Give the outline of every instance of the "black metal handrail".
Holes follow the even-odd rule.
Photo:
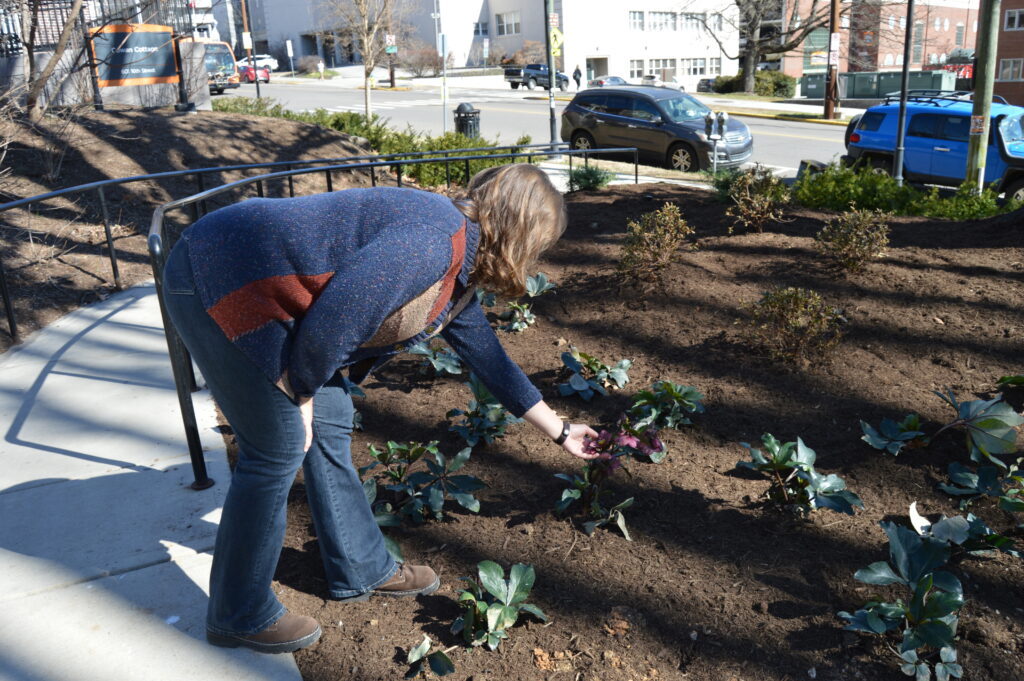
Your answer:
[[[105,191],[108,187],[146,181],[154,181],[194,175],[199,194],[205,190],[204,178],[209,174],[250,170],[280,168],[292,169],[300,166],[327,165],[334,169],[354,163],[372,161],[371,174],[371,184],[376,185],[375,168],[394,164],[384,162],[435,156],[434,162],[441,162],[452,154],[463,154],[491,150],[514,149],[553,148],[550,143],[529,144],[468,148],[438,151],[404,152],[347,157],[258,163],[182,170],[102,180],[53,191],[0,204],[0,216],[12,209],[34,205],[56,198],[95,191],[100,205],[108,253],[115,289],[122,290],[122,284],[111,229]],[[4,306],[11,338],[17,343],[20,339],[2,258],[0,258],[0,293]],[[446,163],[446,182],[451,185],[450,165]],[[328,171],[327,178],[328,191],[333,190],[332,178]],[[289,176],[289,195],[294,196],[294,187]],[[199,207],[204,214],[207,208],[202,203]]]
[[[264,184],[268,181],[319,172],[331,173],[336,170],[352,171],[367,168],[397,165],[397,185],[402,186],[402,166],[440,162],[432,157],[406,160],[343,164],[318,168],[293,169],[242,179],[162,204],[154,212],[148,237],[148,245],[175,384],[195,478],[193,489],[204,489],[214,484],[207,474],[191,393],[196,389],[191,360],[187,349],[176,332],[167,314],[163,298],[162,277],[166,256],[173,247],[184,228],[173,234],[165,234],[165,217],[169,211],[191,207],[193,217],[198,219],[199,209],[206,201],[216,196],[255,184],[258,196],[264,196]],[[571,162],[572,157],[582,155],[586,164],[590,155],[596,153],[632,153],[634,162],[634,182],[638,184],[638,150],[632,147],[571,150],[561,148],[551,149],[549,144],[547,149],[516,153],[446,157],[440,160],[447,164],[458,162],[465,163],[466,178],[470,176],[470,162],[491,159],[532,159],[539,156],[568,156]]]

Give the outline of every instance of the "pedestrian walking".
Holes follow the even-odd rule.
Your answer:
[[[582,74],[579,65],[577,65],[572,75],[572,76],[576,84],[576,88],[578,91],[580,87]]]
[[[186,230],[167,258],[163,289],[167,311],[239,441],[239,453],[220,521],[210,579],[207,638],[212,645],[249,648],[268,653],[292,652],[316,642],[322,631],[314,618],[287,613],[270,588],[285,534],[287,494],[301,465],[331,599],[356,601],[375,596],[415,596],[436,591],[440,581],[431,567],[396,564],[387,552],[350,456],[353,410],[350,389],[396,354],[440,334],[511,413],[524,419],[572,455],[585,459],[584,440],[597,435],[588,425],[563,423],[503,349],[476,297],[477,286],[512,297],[524,294],[526,278],[540,254],[558,239],[566,227],[564,200],[543,172],[528,163],[489,168],[473,177],[464,196],[456,200],[425,191],[387,187],[361,188],[288,199],[252,199],[211,212]]]

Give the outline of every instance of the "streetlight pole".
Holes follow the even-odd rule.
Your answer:
[[[552,45],[552,34],[551,17],[554,12],[554,0],[543,0],[544,6],[544,20],[546,43],[546,58],[548,70],[548,92],[550,127],[550,134],[551,150],[554,151],[558,142],[556,123],[555,100],[554,92],[558,82],[557,75],[554,65],[554,59]]]
[[[900,100],[898,114],[896,146],[894,164],[892,171],[898,186],[902,187],[904,182],[903,171],[903,162],[905,150],[906,124],[906,115],[909,81],[909,70],[911,59],[913,27],[914,23],[914,0],[908,0],[905,30],[904,49],[901,80]]]
[[[436,47],[442,63],[441,111],[442,119],[442,129],[444,134],[448,133],[447,116],[447,75],[446,40],[444,35],[441,31],[441,25],[440,0],[434,0],[434,11],[431,15],[435,22],[435,29]]]
[[[258,74],[256,70],[251,48],[252,40],[248,25],[247,10],[247,0],[240,0],[243,26],[243,45],[246,52],[247,60],[250,70],[253,75],[256,91],[257,100],[261,98],[259,79]],[[245,44],[247,35],[248,37],[248,45]]]

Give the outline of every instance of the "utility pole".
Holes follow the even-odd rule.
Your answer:
[[[243,28],[243,45],[245,49],[249,68],[253,75],[256,89],[257,100],[261,98],[259,79],[252,53],[252,38],[248,27],[247,8],[247,0],[240,0]]]
[[[898,113],[896,148],[892,172],[898,186],[902,187],[904,182],[903,173],[903,162],[905,150],[906,124],[906,116],[909,82],[909,70],[911,59],[913,27],[914,23],[914,0],[908,0],[907,11],[907,17],[905,27],[904,50],[901,79],[900,101]]]
[[[839,64],[840,36],[839,30],[841,25],[840,16],[840,0],[831,0],[830,35],[827,78],[823,117],[827,120],[837,119],[836,108],[839,98],[838,72]]]
[[[557,134],[555,104],[554,92],[558,82],[557,75],[554,65],[554,59],[552,45],[552,33],[551,18],[554,12],[554,0],[544,0],[544,20],[546,43],[546,58],[549,78],[548,91],[550,126],[550,134],[551,150],[554,151],[559,140]]]
[[[1000,24],[1001,0],[982,0],[983,10],[979,12],[979,31],[977,39],[976,63],[974,81],[973,106],[968,147],[968,157],[965,181],[973,185],[974,193],[980,194],[984,186],[984,178],[989,134],[991,105],[993,97],[993,84],[995,73],[998,36]]]

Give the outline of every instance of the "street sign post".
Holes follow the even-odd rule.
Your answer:
[[[294,55],[292,42],[289,38],[286,42],[286,47],[287,55],[289,59],[291,75],[294,76],[294,66],[293,57]]]

